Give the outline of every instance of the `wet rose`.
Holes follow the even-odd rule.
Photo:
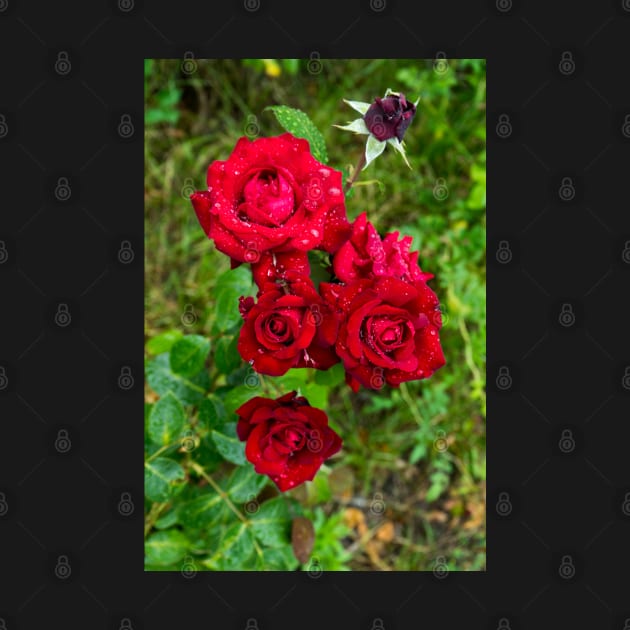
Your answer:
[[[399,95],[390,95],[383,98],[377,97],[364,115],[364,120],[367,127],[371,134],[375,136],[379,141],[384,141],[395,137],[401,141],[416,112],[416,106],[407,100],[401,92]]]
[[[334,272],[338,279],[347,283],[363,278],[369,278],[379,276],[391,276],[408,282],[425,281],[433,278],[433,274],[423,272],[418,265],[418,252],[409,252],[412,240],[411,236],[406,236],[399,240],[399,232],[392,232],[382,238],[371,223],[367,219],[366,213],[361,213],[353,223],[351,236],[340,248],[333,257],[333,266]]]
[[[237,348],[243,360],[248,361],[256,372],[273,376],[285,374],[289,369],[304,367],[327,369],[339,361],[334,349],[340,319],[340,315],[317,292],[310,278],[293,272],[287,272],[282,280],[264,284],[256,302],[251,298],[241,300],[240,311],[245,320],[240,332]]]
[[[283,253],[273,252],[266,252],[261,255],[257,262],[251,265],[252,274],[255,282],[260,290],[266,283],[281,280],[286,276],[287,272],[295,273],[306,276],[310,276],[310,266],[307,253],[299,251],[292,251]]]
[[[396,387],[402,382],[427,378],[445,363],[438,333],[441,325],[438,300],[434,292],[422,281],[410,283],[391,277],[375,277],[359,280],[347,285],[321,283],[320,288],[322,295],[343,313],[344,319],[340,327],[335,348],[346,370],[346,381],[356,393],[360,385],[372,389],[380,389],[385,383]]]
[[[286,491],[308,480],[312,480],[324,461],[340,450],[343,441],[328,425],[328,418],[324,411],[310,406],[305,397],[298,397],[294,391],[274,400],[263,397],[255,397],[237,409],[236,413],[239,417],[237,425],[237,434],[240,440],[246,442],[245,452],[247,458],[254,466],[257,473],[268,475],[282,492]]]
[[[191,200],[201,225],[208,236],[213,239],[218,250],[228,255],[236,262],[256,263],[264,252],[274,250],[278,252],[303,251],[318,248],[333,253],[347,237],[349,230],[345,209],[341,173],[320,163],[311,155],[308,142],[287,133],[276,137],[260,138],[252,141],[244,137],[239,140],[227,161],[215,161],[209,167],[207,177],[208,190],[193,193]]]

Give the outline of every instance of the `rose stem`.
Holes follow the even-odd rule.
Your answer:
[[[364,166],[366,161],[365,154],[363,151],[351,177],[348,180],[344,189],[344,192],[347,193],[350,189],[357,178],[359,173]]]

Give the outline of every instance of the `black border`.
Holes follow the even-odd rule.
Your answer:
[[[8,380],[0,390],[0,493],[1,616],[7,629],[31,627],[42,618],[51,626],[120,628],[125,617],[131,627],[245,627],[251,617],[260,628],[340,626],[371,629],[378,617],[387,629],[434,622],[451,627],[622,627],[630,614],[626,590],[614,577],[627,560],[629,470],[627,466],[628,394],[623,378],[630,361],[627,289],[630,258],[623,253],[630,236],[626,178],[630,141],[623,124],[630,111],[630,84],[623,80],[630,51],[630,7],[625,0],[592,4],[587,8],[530,6],[518,0],[417,6],[409,0],[303,5],[275,0],[168,8],[137,0],[115,1],[90,9],[77,1],[60,6],[1,0],[0,5],[0,64],[5,88],[0,96],[2,197],[0,237],[8,254],[0,269],[7,296],[0,307],[0,363]],[[144,57],[183,57],[188,50],[196,57],[419,57],[483,57],[488,59],[488,572],[475,574],[295,574],[145,575],[142,569],[140,432],[129,431],[142,407],[142,387],[120,391],[115,377],[124,364],[141,383],[143,311],[143,207],[142,84],[139,78]],[[124,265],[113,254],[124,239],[136,250],[136,264]],[[136,508],[124,518],[115,507],[122,492],[129,492]],[[122,139],[114,123],[129,113],[136,132]],[[54,323],[60,302],[68,305],[72,320],[63,328]],[[504,263],[494,255],[501,241],[507,241],[514,256]],[[54,449],[60,429],[68,431],[70,449]],[[72,196],[54,195],[61,177],[68,178]],[[504,366],[510,370],[510,387],[498,386],[497,377]],[[66,74],[54,68],[63,51],[71,63]],[[495,132],[501,116],[510,120],[510,134]],[[55,570],[62,555],[72,569],[65,577]],[[564,178],[570,178],[573,194],[558,195]],[[560,447],[563,431],[572,434],[573,448]],[[495,508],[506,492],[512,509]],[[568,304],[574,317],[559,319]]]

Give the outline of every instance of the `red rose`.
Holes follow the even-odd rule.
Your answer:
[[[333,253],[347,237],[349,229],[345,211],[341,172],[332,169],[320,163],[311,155],[308,142],[287,133],[276,137],[262,138],[252,141],[244,137],[239,140],[227,161],[214,161],[209,167],[207,177],[208,190],[194,193],[191,199],[201,226],[219,250],[240,262],[257,263],[263,252],[270,250],[281,252],[319,248]]]
[[[401,382],[426,378],[445,363],[438,335],[441,324],[438,301],[436,295],[424,282],[408,283],[392,277],[377,277],[370,279],[363,279],[347,285],[320,283],[322,295],[344,313],[345,319],[340,328],[335,348],[346,369],[346,380],[356,393],[360,385],[372,389],[380,389],[386,381],[390,386],[398,386]]]
[[[266,252],[261,255],[257,263],[252,264],[251,268],[254,281],[261,290],[267,282],[274,282],[285,277],[287,271],[289,271],[306,276],[310,276],[310,266],[307,253],[299,251],[292,251],[283,253],[273,252]]]
[[[367,219],[366,213],[361,213],[353,223],[351,236],[339,249],[333,257],[333,268],[336,276],[343,282],[347,283],[358,279],[379,276],[391,276],[408,282],[425,281],[433,278],[433,274],[422,272],[417,262],[418,252],[409,252],[412,240],[411,236],[405,236],[399,241],[399,232],[388,233],[383,240],[372,224]]]
[[[241,329],[237,347],[242,358],[250,363],[257,372],[273,376],[281,375],[295,367],[308,367],[320,369],[327,369],[339,361],[333,348],[336,338],[340,317],[317,292],[310,278],[288,271],[285,279],[278,283],[268,282],[259,293],[258,303],[254,304],[253,299],[242,300],[240,308],[245,321]]]
[[[341,439],[328,425],[328,418],[324,411],[310,406],[305,397],[297,397],[294,391],[275,400],[262,397],[254,397],[235,411],[238,416],[237,433],[240,440],[246,442],[245,456],[252,463],[259,474],[267,474],[282,492],[290,489],[308,480],[312,480],[324,461],[340,450],[342,443]]]

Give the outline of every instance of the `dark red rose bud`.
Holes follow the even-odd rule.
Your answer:
[[[364,116],[365,123],[369,131],[380,141],[384,141],[396,137],[401,142],[404,135],[416,112],[416,106],[407,100],[402,93],[397,96],[391,95],[384,98],[377,97]]]

